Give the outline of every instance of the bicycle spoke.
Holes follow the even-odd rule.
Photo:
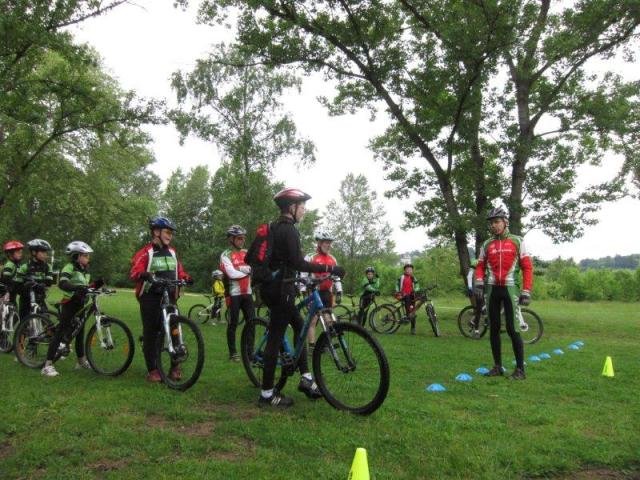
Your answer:
[[[170,323],[171,350],[164,335],[160,335],[158,341],[158,368],[165,384],[170,388],[178,390],[185,390],[191,387],[200,376],[204,362],[204,344],[200,330],[195,323],[185,317],[175,317]]]
[[[127,369],[131,362],[134,354],[134,341],[131,333],[124,323],[118,320],[106,317],[102,319],[100,329],[97,328],[97,324],[91,327],[87,336],[86,343],[86,348],[87,358],[92,367],[95,371],[104,375],[115,376],[121,374]]]
[[[389,376],[388,365],[382,349],[370,335],[360,327],[352,324],[339,324],[331,331],[331,335],[324,334],[317,345],[313,360],[314,371],[317,381],[329,403],[336,408],[363,414],[371,413],[384,401],[388,388]]]

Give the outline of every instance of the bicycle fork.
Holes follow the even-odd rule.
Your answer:
[[[1,327],[2,331],[12,332],[14,330],[13,325],[13,324],[9,326],[7,324],[7,317],[9,317],[9,308],[6,304],[2,306],[2,323]],[[13,315],[11,315],[11,323],[13,323]]]
[[[105,328],[103,332],[102,321],[103,315],[99,314],[95,314],[96,322],[96,331],[98,335],[98,339],[100,344],[102,348],[107,349],[113,349],[114,344],[110,328]]]
[[[181,325],[179,324],[175,327],[173,332],[171,331],[170,322],[170,318],[177,315],[174,313],[169,313],[163,309],[163,328],[165,333],[166,341],[166,348],[173,358],[178,352],[174,349],[172,338],[176,337],[178,341],[178,345],[183,346],[183,339]]]
[[[330,311],[324,311],[318,316],[323,330],[329,341],[329,352],[337,368],[344,373],[345,373],[355,370],[356,365],[353,359],[352,359],[345,340],[343,336],[338,336],[339,346],[343,352],[347,364],[343,365],[338,355],[336,348],[333,343],[332,338],[335,334],[334,326],[336,322],[334,314]]]

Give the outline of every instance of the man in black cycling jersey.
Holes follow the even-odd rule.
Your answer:
[[[273,197],[280,210],[280,217],[272,224],[273,246],[269,268],[278,273],[273,281],[264,284],[261,289],[262,298],[270,312],[270,323],[264,357],[264,369],[261,395],[258,402],[259,406],[289,407],[293,404],[293,400],[274,390],[274,380],[277,357],[287,325],[292,324],[295,338],[299,337],[304,322],[295,304],[296,293],[294,283],[288,280],[293,279],[297,272],[326,272],[343,277],[345,272],[342,267],[310,263],[304,260],[301,248],[300,235],[295,225],[302,220],[305,212],[305,202],[312,197],[296,188],[284,188]],[[308,369],[306,346],[300,355],[299,368],[302,377],[297,388],[313,400],[322,396]]]

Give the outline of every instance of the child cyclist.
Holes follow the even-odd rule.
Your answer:
[[[29,293],[32,289],[36,295],[36,303],[43,305],[46,297],[45,287],[50,287],[53,283],[53,276],[47,262],[48,258],[48,252],[52,249],[50,244],[46,240],[38,239],[33,239],[26,243],[30,253],[30,257],[29,261],[21,264],[17,271],[15,279],[22,287],[19,311],[21,320],[30,314],[30,297]]]
[[[211,324],[216,326],[215,318],[219,318],[220,313],[225,296],[225,289],[223,279],[224,274],[221,270],[217,269],[212,272],[212,277],[213,281],[212,286],[212,292],[214,301]]]
[[[410,263],[408,263],[403,266],[404,275],[401,275],[396,284],[396,297],[404,302],[406,314],[411,323],[411,334],[415,336],[415,331],[416,319],[414,310],[415,306],[415,292],[420,289],[419,283],[413,274],[414,266]]]
[[[181,263],[177,258],[176,251],[171,245],[176,228],[172,221],[163,216],[156,216],[150,220],[149,225],[151,241],[135,253],[131,261],[130,279],[136,282],[135,293],[139,303],[143,327],[143,351],[148,372],[146,380],[153,383],[158,383],[162,380],[157,366],[156,339],[162,327],[161,316],[162,289],[153,283],[156,278],[175,280],[180,279],[191,283],[191,277],[185,272]],[[171,370],[169,375],[171,379],[180,379],[182,374],[179,366],[175,366]],[[178,293],[177,289],[173,289],[169,293],[177,301]]]
[[[239,320],[240,311],[242,310],[245,320],[250,321],[256,316],[251,287],[251,268],[245,261],[247,250],[243,248],[246,238],[246,230],[238,225],[231,225],[226,233],[229,244],[229,248],[220,255],[220,268],[227,277],[229,288],[226,293],[229,299],[228,307],[230,311],[229,322],[227,326],[227,341],[230,361],[240,362],[240,357],[236,345],[236,332]]]
[[[70,341],[70,336],[74,327],[72,320],[75,316],[84,306],[86,302],[86,294],[89,288],[100,288],[104,283],[101,279],[90,284],[90,275],[89,271],[90,255],[94,251],[87,243],[80,241],[73,241],[67,245],[65,252],[70,258],[70,262],[65,265],[60,272],[60,276],[58,285],[63,293],[61,303],[60,322],[49,345],[45,364],[41,372],[43,376],[52,377],[59,375],[53,363],[59,347],[65,349]],[[75,337],[75,349],[78,360],[75,369],[83,368],[90,369],[91,367],[85,356],[84,347],[84,325]]]
[[[323,272],[319,273],[307,273],[303,272],[300,277],[307,278],[310,274],[312,278],[322,281],[317,288],[324,307],[333,308],[335,303],[340,303],[342,295],[342,284],[339,278],[334,281],[330,273]],[[304,260],[312,264],[332,267],[337,265],[337,260],[330,252],[332,247],[333,237],[328,233],[324,231],[318,231],[315,235],[317,246],[315,253],[307,255]],[[307,337],[309,348],[314,348],[316,337],[316,326],[318,317],[317,314],[311,322]],[[335,300],[332,292],[335,288],[336,293]],[[304,288],[300,290],[304,291]]]
[[[371,266],[366,268],[365,273],[365,277],[361,284],[362,291],[359,304],[359,309],[357,318],[360,325],[364,326],[366,320],[365,316],[365,312],[371,303],[372,303],[375,296],[380,294],[380,281],[374,267]]]
[[[24,245],[20,242],[16,240],[11,240],[4,243],[3,250],[6,256],[6,261],[0,274],[0,283],[4,288],[0,287],[0,289],[5,291],[8,295],[7,300],[15,304],[18,291],[16,280],[17,273],[22,263]],[[3,294],[0,290],[0,299]]]

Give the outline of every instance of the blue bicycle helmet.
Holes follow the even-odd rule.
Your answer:
[[[160,216],[156,216],[151,218],[149,222],[149,229],[168,229],[174,231],[178,230],[175,225],[172,221],[165,217]]]

